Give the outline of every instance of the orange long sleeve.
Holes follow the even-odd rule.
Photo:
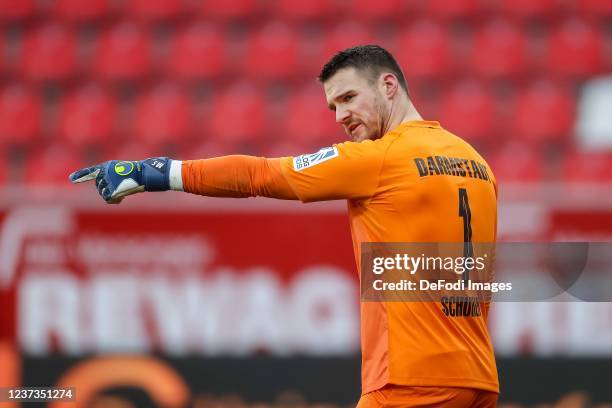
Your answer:
[[[276,158],[271,159],[259,157],[240,155],[232,155],[208,159],[183,161],[181,172],[183,181],[183,189],[187,192],[200,195],[216,197],[246,197],[261,196],[281,199],[298,200],[297,196],[283,175],[281,170],[280,159]]]

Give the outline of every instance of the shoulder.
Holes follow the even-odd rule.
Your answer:
[[[332,145],[337,148],[340,154],[349,155],[360,155],[377,156],[385,153],[389,147],[395,140],[398,137],[389,133],[378,139],[374,140],[366,140],[359,142],[355,142],[349,141],[336,144]]]

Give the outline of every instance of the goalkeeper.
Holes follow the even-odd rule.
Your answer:
[[[199,160],[183,161],[160,157],[139,161],[111,161],[77,171],[69,176],[73,182],[94,180],[99,193],[107,203],[118,203],[127,195],[146,191],[174,190],[215,197],[242,197],[261,196],[306,202],[341,199],[347,200],[355,257],[360,260],[361,242],[495,242],[497,220],[496,183],[488,164],[469,144],[442,128],[438,122],[423,120],[410,100],[404,77],[394,58],[384,49],[371,45],[351,48],[338,53],[324,66],[319,76],[329,108],[335,112],[336,120],[351,140],[296,157],[266,158],[247,156],[229,156]],[[488,306],[483,304],[481,313],[470,316],[447,316],[439,303],[361,302],[362,395],[357,407],[495,407],[499,390],[494,354],[487,330]]]

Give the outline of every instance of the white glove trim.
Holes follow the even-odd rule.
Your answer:
[[[169,177],[169,186],[171,190],[179,191],[183,191],[182,170],[182,161],[178,160],[171,160],[170,166]]]

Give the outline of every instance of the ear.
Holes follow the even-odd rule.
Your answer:
[[[381,89],[383,93],[388,99],[392,99],[396,95],[399,90],[399,82],[396,76],[392,73],[387,72],[380,75],[380,81]]]

